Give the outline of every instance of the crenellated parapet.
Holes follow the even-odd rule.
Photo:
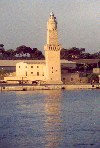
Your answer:
[[[60,51],[61,49],[61,45],[56,45],[58,46],[53,45],[49,45],[47,43],[44,47],[45,52],[46,51],[50,50],[55,51]]]

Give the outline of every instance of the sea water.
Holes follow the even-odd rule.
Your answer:
[[[100,119],[100,90],[81,90],[77,91],[55,90],[42,90],[40,91],[35,91],[27,92],[29,91],[8,92],[4,92],[0,93],[0,148],[92,148],[90,147],[96,148],[100,148],[100,125],[99,127]]]

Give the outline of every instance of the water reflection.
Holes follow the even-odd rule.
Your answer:
[[[61,91],[55,90],[57,91],[53,90],[55,91],[48,91],[46,92],[47,96],[45,99],[45,114],[46,116],[45,121],[44,125],[45,123],[45,138],[46,142],[45,147],[48,148],[58,148],[59,144],[60,146],[61,136],[61,129],[62,125],[61,127],[62,122],[61,117],[61,99],[60,94],[61,96]]]
[[[61,91],[59,90],[51,90],[53,91],[48,90],[44,91],[43,90],[41,91],[27,92],[24,93],[20,92],[17,93],[17,97],[21,99],[17,99],[18,106],[17,107],[19,111],[20,109],[20,118],[23,120],[19,120],[18,123],[21,127],[22,129],[22,125],[24,127],[29,127],[31,130],[33,141],[33,143],[31,140],[31,144],[34,146],[38,145],[36,144],[41,144],[41,148],[43,144],[43,147],[48,148],[57,148],[59,147],[62,135],[61,134],[62,121],[61,118]],[[30,99],[30,95],[33,98],[35,99]],[[28,141],[30,141],[29,138]],[[25,138],[24,136],[24,138],[23,141]],[[40,133],[40,137],[39,135]],[[29,134],[30,136],[30,133]]]

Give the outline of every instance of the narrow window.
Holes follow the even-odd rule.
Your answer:
[[[39,76],[39,72],[37,72],[37,76]]]
[[[27,69],[27,66],[26,67]]]
[[[27,77],[27,73],[26,71],[26,75]]]
[[[73,81],[73,78],[71,78],[71,81]]]
[[[39,66],[36,67],[39,68]]]
[[[30,67],[33,68],[33,66]]]
[[[20,66],[19,67],[20,69]]]
[[[30,73],[33,74],[33,72]]]
[[[53,67],[52,68],[53,70]]]

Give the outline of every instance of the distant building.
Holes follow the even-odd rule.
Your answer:
[[[98,74],[100,74],[100,68],[93,68],[93,73]]]
[[[38,63],[42,63],[40,62],[45,63],[45,60],[0,60],[0,70],[2,70],[2,69],[8,72],[15,72],[16,70],[16,64],[21,62],[34,64]],[[65,60],[60,60],[61,65],[61,69],[66,68],[75,69],[76,67],[76,62]]]
[[[99,84],[100,82],[100,74],[99,76]]]
[[[76,59],[72,61],[76,62],[78,64],[97,64],[100,60],[100,59]]]

